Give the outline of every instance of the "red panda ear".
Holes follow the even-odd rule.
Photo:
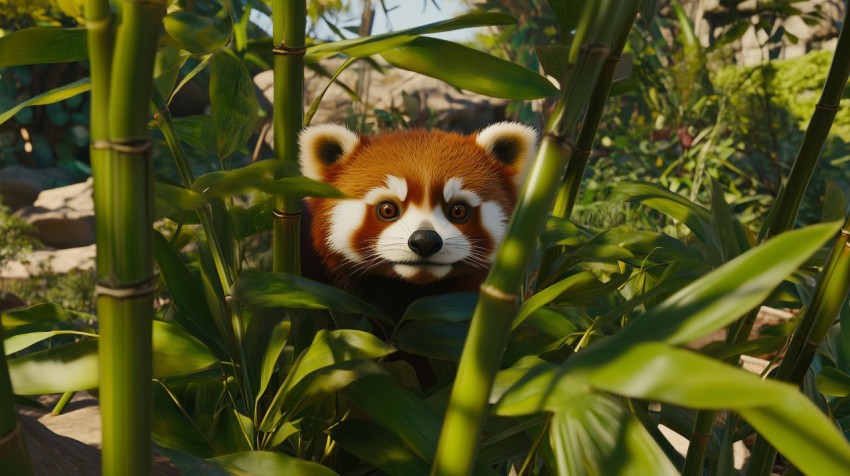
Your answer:
[[[306,128],[299,135],[300,152],[299,163],[303,175],[321,181],[326,181],[327,177],[326,172],[328,168],[338,161],[346,157],[359,143],[357,135],[341,125],[329,124],[323,124]]]
[[[519,188],[524,180],[536,150],[537,132],[528,126],[513,122],[502,122],[490,126],[482,130],[477,134],[476,143],[496,159],[510,168],[515,183]]]

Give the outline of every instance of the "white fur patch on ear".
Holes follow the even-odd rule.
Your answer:
[[[500,122],[487,127],[477,134],[476,143],[512,170],[515,182],[519,187],[524,180],[536,150],[537,144],[537,132],[532,128],[516,122]]]
[[[300,152],[299,163],[303,175],[316,180],[325,181],[326,177],[325,172],[329,166],[333,165],[337,161],[345,157],[356,147],[359,142],[357,135],[343,126],[334,124],[320,124],[322,125],[311,126],[301,131],[299,138]]]

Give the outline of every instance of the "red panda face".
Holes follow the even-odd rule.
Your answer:
[[[330,271],[347,280],[362,275],[381,275],[418,284],[425,284],[452,277],[478,275],[488,268],[497,246],[503,235],[536,140],[536,133],[531,129],[515,123],[499,123],[471,136],[442,132],[412,131],[389,133],[371,137],[359,137],[341,126],[324,125],[307,128],[301,135],[301,167],[304,175],[334,185],[349,197],[345,199],[309,199],[308,204],[312,217],[311,233],[314,245]]]

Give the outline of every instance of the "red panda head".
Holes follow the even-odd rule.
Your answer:
[[[308,204],[312,217],[312,240],[326,267],[344,280],[361,275],[380,275],[419,284],[425,284],[452,277],[479,276],[488,268],[497,246],[503,235],[535,147],[536,131],[523,125],[505,122],[493,125],[469,136],[447,132],[415,130],[360,137],[342,126],[322,125],[306,128],[300,136],[302,172],[308,177],[331,184],[347,195],[346,199],[309,199]]]

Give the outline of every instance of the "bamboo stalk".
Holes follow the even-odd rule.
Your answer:
[[[779,195],[773,205],[776,209],[775,220],[771,223],[766,223],[767,230],[762,230],[761,236],[771,237],[793,228],[804,195],[818,162],[822,148],[828,135],[839,107],[850,73],[850,29],[846,28],[850,17],[850,9],[845,8],[845,14],[831,66],[819,100],[804,135],[803,140],[784,187],[784,193]]]
[[[272,3],[273,39],[276,46],[273,50],[275,55],[273,67],[274,75],[274,102],[273,115],[275,159],[297,164],[298,158],[298,135],[303,125],[304,117],[303,94],[304,72],[304,55],[306,48],[306,0],[276,0]],[[273,237],[273,247],[274,251],[273,266],[274,271],[300,274],[300,246],[301,204],[299,199],[288,197],[276,197],[275,202]]]
[[[1,325],[0,327],[0,465],[3,469],[4,474],[10,474],[24,476],[28,476],[32,474],[30,455],[18,420],[13,391],[5,355],[6,355],[3,344],[4,339]]]
[[[97,303],[99,324],[100,400],[103,438],[102,471],[105,475],[149,475],[151,470],[151,384],[152,372],[151,335],[154,282],[152,238],[153,204],[153,170],[147,125],[154,60],[165,4],[160,2],[138,2],[125,0],[122,6],[122,22],[114,42],[114,56],[110,57],[112,40],[107,33],[95,38],[98,42],[91,51],[92,63],[101,68],[111,65],[108,79],[102,69],[96,82],[93,76],[93,88],[102,100],[105,90],[109,93],[106,103],[92,104],[92,123],[98,122],[96,134],[92,134],[92,164],[95,186],[98,293]],[[101,21],[111,17],[106,2],[92,2],[94,8],[88,14],[102,14]]]
[[[536,239],[542,230],[570,161],[575,153],[577,136],[594,87],[597,83],[613,41],[629,30],[637,14],[636,1],[630,9],[610,2],[595,2],[586,6],[579,29],[579,39],[571,56],[576,65],[563,85],[561,97],[550,120],[526,183],[522,190],[504,239],[498,250],[494,264],[482,287],[458,369],[431,473],[435,475],[470,475],[475,463],[478,445],[488,407],[488,400],[495,375],[500,365],[504,348],[517,308],[518,298],[517,294],[534,251]]]
[[[817,348],[837,319],[850,294],[850,215],[848,215],[840,235],[836,240],[829,258],[821,273],[810,302],[800,317],[800,322],[793,336],[787,351],[777,371],[776,378],[780,380],[801,385],[805,376],[813,361]],[[747,472],[748,475],[769,475],[777,452],[763,436],[759,435],[754,446]]]

